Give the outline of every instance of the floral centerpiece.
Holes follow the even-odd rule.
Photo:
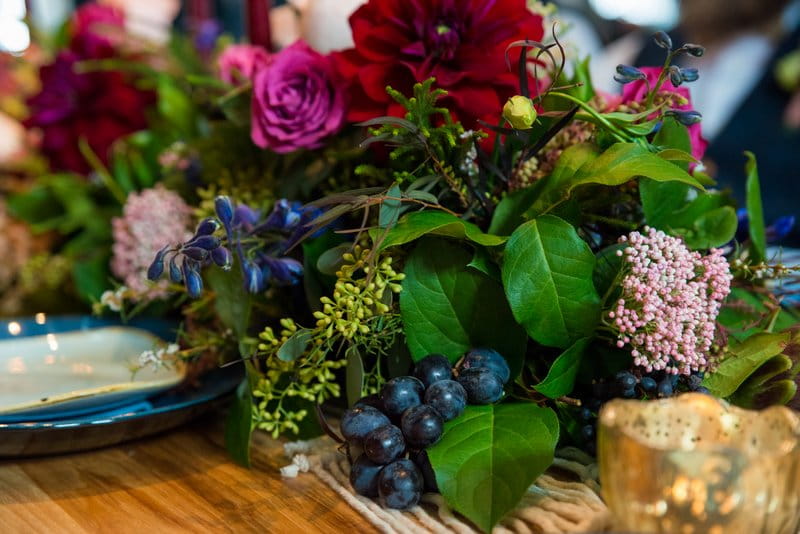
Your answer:
[[[558,39],[543,44],[544,15],[519,0],[454,2],[427,0],[410,9],[402,3],[371,0],[351,15],[355,48],[323,56],[301,41],[278,52],[220,40],[210,67],[178,36],[168,55],[103,38],[98,25],[119,25],[115,16],[73,20],[70,40],[42,72],[42,92],[31,99],[29,125],[41,128],[52,169],[73,171],[40,177],[29,190],[9,198],[10,213],[57,238],[53,256],[68,262],[72,290],[93,302],[96,312],[181,314],[180,351],[159,354],[193,360],[212,354],[223,362],[243,362],[246,372],[227,423],[226,438],[232,457],[247,465],[251,431],[292,437],[321,433],[316,406],[350,406],[340,429],[351,444],[365,445],[367,456],[354,461],[354,486],[398,508],[416,503],[426,474],[452,507],[487,531],[515,505],[531,482],[551,464],[556,446],[574,444],[593,453],[597,411],[614,397],[650,399],[696,390],[749,407],[797,401],[797,313],[782,305],[776,281],[795,272],[766,252],[787,222],[769,228],[763,219],[755,155],[747,154],[745,211],[737,215],[735,201],[704,172],[701,115],[693,110],[687,85],[700,74],[672,64],[676,56],[702,56],[699,44],[674,45],[664,32],[653,36],[665,52],[662,67],[617,67],[621,96],[595,92],[584,61],[575,61],[568,76]],[[117,95],[112,113],[94,93],[103,87]],[[67,107],[64,92],[91,100],[86,106]],[[91,117],[98,116],[107,129],[82,130]],[[397,487],[400,474],[413,481],[412,487]],[[141,365],[162,364],[149,352]],[[49,80],[60,67],[65,76]]]

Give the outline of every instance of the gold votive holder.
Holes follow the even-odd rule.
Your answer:
[[[688,393],[672,398],[652,401],[612,400],[604,406],[599,416],[598,457],[602,495],[613,516],[615,531],[643,533],[695,534],[797,534],[800,530],[800,417],[788,408],[779,405],[760,411],[743,410],[708,395]]]

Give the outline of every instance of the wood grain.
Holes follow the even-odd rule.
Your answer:
[[[262,438],[253,453],[253,467],[249,470],[231,463],[220,443],[220,430],[216,418],[207,418],[165,435],[91,452],[53,457],[0,462],[0,533],[102,533],[243,532],[307,534],[317,532],[376,532],[373,528],[322,482],[310,473],[294,479],[282,479],[277,469],[287,463],[279,442]]]

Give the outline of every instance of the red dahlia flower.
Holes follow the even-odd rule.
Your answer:
[[[360,121],[383,115],[403,116],[405,110],[385,93],[387,84],[409,95],[414,83],[423,81],[432,76],[436,77],[436,85],[448,91],[444,103],[467,128],[474,128],[478,118],[493,122],[498,119],[504,101],[518,91],[516,73],[508,71],[505,60],[505,50],[509,43],[521,39],[540,40],[543,34],[542,19],[527,9],[525,0],[371,0],[351,14],[350,21],[355,47],[333,55],[338,71],[350,84],[349,121]]]

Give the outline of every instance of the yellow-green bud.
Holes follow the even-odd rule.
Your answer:
[[[537,112],[531,100],[525,96],[519,95],[515,95],[508,99],[503,108],[503,116],[514,129],[522,130],[531,128],[537,117]]]

